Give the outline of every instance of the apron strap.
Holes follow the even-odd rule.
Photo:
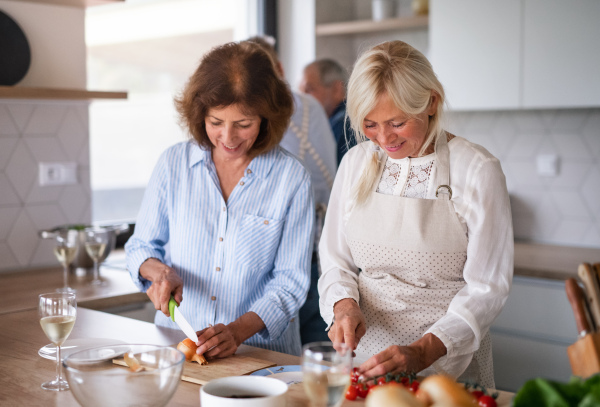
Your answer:
[[[449,200],[452,196],[452,191],[450,186],[449,173],[449,149],[447,143],[447,136],[445,132],[445,133],[437,138],[435,146],[436,157],[438,162],[437,168],[438,176],[437,178],[441,184],[436,188],[436,198]]]

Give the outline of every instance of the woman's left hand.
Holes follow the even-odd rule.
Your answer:
[[[241,343],[266,327],[261,318],[255,312],[247,312],[231,323],[226,325],[220,324],[206,328],[197,332],[199,340],[198,339],[199,346],[196,352],[200,355],[204,355],[207,359],[223,358],[234,354]]]
[[[223,358],[235,353],[239,345],[235,337],[234,332],[230,325],[218,324],[217,325],[209,327],[197,332],[200,345],[197,350],[198,355],[204,355],[206,359]]]
[[[438,359],[446,354],[447,350],[445,346],[438,337],[432,334],[427,334],[410,345],[404,346],[393,345],[370,358],[359,367],[359,373],[368,378],[398,372],[417,373],[428,367]]]

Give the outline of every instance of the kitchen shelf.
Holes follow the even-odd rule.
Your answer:
[[[102,99],[127,99],[127,92],[123,92],[113,91],[109,92],[105,91],[93,91],[73,89],[42,88],[34,87],[5,86],[0,86],[0,99],[42,99],[65,100],[79,100]]]
[[[339,35],[343,35],[363,33],[369,33],[396,30],[403,30],[428,28],[429,16],[415,16],[413,17],[405,17],[386,19],[378,21],[370,20],[363,20],[318,24],[316,27],[316,37]]]
[[[50,5],[57,5],[74,7],[83,8],[100,5],[110,4],[117,3],[122,3],[126,0],[22,0],[27,2],[36,3]]]

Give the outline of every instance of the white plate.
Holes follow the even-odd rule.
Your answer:
[[[278,366],[267,368],[251,373],[251,375],[264,376],[277,379],[282,381],[289,385],[302,382],[302,367],[299,365],[288,365],[284,366]]]
[[[61,347],[61,359],[63,359],[75,352],[92,348],[113,345],[124,345],[128,343],[118,340],[106,338],[83,338],[81,339],[69,339],[65,341]],[[39,349],[38,354],[44,358],[54,360],[56,359],[56,346],[53,344],[49,344]],[[124,352],[109,351],[111,349],[106,349],[102,356],[106,356],[105,359],[117,357],[123,354]]]

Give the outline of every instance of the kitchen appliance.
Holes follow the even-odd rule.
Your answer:
[[[75,258],[71,264],[71,272],[79,276],[92,276],[93,272],[93,266],[94,262],[85,249],[86,234],[84,230],[92,225],[70,224],[65,225],[61,225],[49,230],[43,230],[38,232],[39,236],[44,239],[54,239],[58,231],[63,229],[78,230],[77,251]],[[110,236],[104,254],[99,258],[99,262],[104,261],[115,247],[116,241],[118,235],[129,231],[129,224],[125,223],[123,224],[108,225],[96,226],[108,231]]]

